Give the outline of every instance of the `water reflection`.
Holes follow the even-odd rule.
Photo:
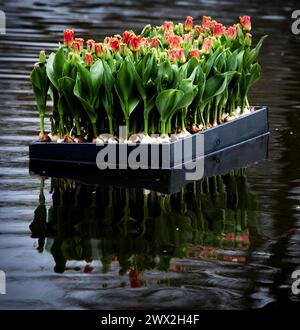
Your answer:
[[[93,263],[101,260],[101,273],[107,273],[111,268],[112,263],[119,262],[120,286],[125,284],[121,277],[128,276],[131,287],[145,286],[147,281],[143,273],[148,270],[157,270],[161,272],[185,272],[181,259],[216,259],[226,261],[246,262],[250,243],[249,226],[256,227],[256,197],[249,191],[245,171],[241,169],[222,176],[216,176],[197,182],[193,182],[176,193],[168,195],[137,188],[109,188],[98,185],[85,185],[75,181],[51,178],[51,187],[52,200],[50,208],[46,207],[44,190],[45,178],[41,178],[39,201],[30,228],[33,238],[38,240],[37,250],[41,253],[46,249],[51,253],[55,262],[54,271],[58,273],[75,270],[87,273],[94,271]],[[73,261],[85,261],[80,263]]]

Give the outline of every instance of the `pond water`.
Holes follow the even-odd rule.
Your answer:
[[[7,280],[7,295],[0,295],[0,309],[41,309],[63,308],[70,309],[165,309],[238,309],[283,306],[300,302],[300,297],[291,293],[292,271],[300,268],[300,68],[300,37],[291,33],[291,12],[297,8],[297,1],[203,1],[68,1],[50,0],[46,2],[25,0],[16,2],[1,1],[1,9],[5,11],[7,22],[6,35],[0,35],[0,187],[0,269],[6,272]],[[270,135],[268,159],[239,170],[190,184],[171,195],[164,195],[139,188],[105,188],[100,185],[87,185],[64,179],[46,178],[28,174],[28,144],[35,140],[39,127],[39,122],[28,76],[40,49],[55,50],[64,28],[71,27],[84,38],[100,39],[130,28],[138,30],[147,23],[158,24],[167,19],[181,20],[188,14],[199,20],[203,15],[211,15],[225,24],[233,23],[242,13],[253,16],[254,40],[267,33],[269,37],[263,48],[260,60],[263,69],[262,78],[251,92],[252,104],[270,107]]]

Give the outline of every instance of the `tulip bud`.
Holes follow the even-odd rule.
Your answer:
[[[139,50],[141,46],[141,41],[142,41],[140,36],[132,36],[129,42],[129,47],[131,51],[135,52]]]
[[[186,44],[191,44],[192,42],[192,35],[188,34],[184,34],[183,38],[184,42],[188,43]]]
[[[72,53],[70,60],[74,62],[80,62],[81,60],[80,55],[76,53]]]
[[[85,55],[85,65],[89,67],[90,66],[93,64],[93,57],[91,53],[87,52]]]
[[[223,25],[218,23],[215,23],[213,26],[213,36],[217,37],[215,38],[220,38],[222,36],[224,29]]]
[[[212,45],[212,39],[210,38],[205,38],[202,46],[202,53],[208,55],[210,53]]]
[[[64,32],[64,44],[68,47],[70,47],[72,43],[74,35],[74,31],[70,29],[65,29]]]
[[[202,27],[199,25],[195,25],[194,30],[194,38],[197,38],[200,34],[202,31]]]
[[[159,46],[159,41],[158,37],[153,37],[151,41],[150,47],[151,46],[153,48],[158,48]]]
[[[110,38],[109,41],[109,47],[112,51],[117,52],[119,49],[120,44],[120,40],[116,38]]]
[[[72,44],[72,48],[74,52],[79,54],[81,51],[80,43],[77,41],[73,41]]]
[[[122,42],[128,45],[131,38],[134,34],[134,33],[128,31],[124,31],[123,35],[122,36]]]
[[[236,38],[237,34],[237,30],[235,26],[231,26],[227,28],[224,33],[227,38],[232,40]]]
[[[84,50],[83,49],[84,39],[82,38],[75,38],[75,41],[79,43],[80,47],[80,51]]]
[[[193,18],[191,16],[187,16],[185,22],[185,31],[189,32],[192,31],[193,27]]]
[[[147,24],[143,29],[141,33],[141,36],[144,37],[148,37],[150,33],[152,30],[152,28],[150,24]]]
[[[195,57],[196,58],[199,60],[200,60],[200,51],[197,49],[191,49],[189,53],[189,58]]]
[[[128,47],[126,43],[121,42],[119,48],[119,52],[121,56],[126,57],[128,54]]]
[[[174,26],[174,31],[177,35],[182,36],[184,32],[184,27],[182,23],[178,23],[178,24]]]
[[[172,21],[165,21],[163,25],[163,27],[164,31],[173,32],[173,29],[174,25]]]
[[[252,35],[251,34],[247,32],[245,36],[245,45],[250,47],[252,43]]]
[[[95,43],[95,52],[97,57],[102,57],[103,53],[103,44],[101,43]]]
[[[169,36],[167,39],[170,46],[170,48],[179,48],[181,43],[181,38],[178,36]]]
[[[39,56],[39,63],[46,63],[46,58],[45,51],[41,50],[43,51],[40,51]]]
[[[183,49],[173,49],[169,51],[170,58],[170,62],[174,62],[177,61],[182,64],[186,62],[185,54]]]
[[[211,23],[211,17],[207,16],[203,16],[202,21],[202,27],[207,30],[208,29],[210,29]]]
[[[244,16],[240,17],[240,22],[244,31],[250,31],[251,29],[251,21],[250,16]]]
[[[87,40],[87,51],[91,53],[94,53],[95,49],[95,41],[91,39],[89,40]]]

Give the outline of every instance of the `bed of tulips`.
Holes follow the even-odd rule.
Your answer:
[[[261,38],[256,47],[252,47],[251,24],[250,17],[243,16],[238,24],[227,27],[208,17],[203,17],[201,25],[194,24],[192,17],[187,17],[184,23],[165,22],[162,26],[153,27],[148,24],[138,36],[132,31],[126,31],[121,35],[106,37],[102,43],[97,43],[93,40],[87,40],[85,45],[83,38],[74,38],[74,30],[64,30],[64,44],[47,58],[42,50],[38,62],[34,67],[30,76],[40,117],[40,130],[39,141],[74,142],[139,142],[144,143],[172,141],[233,119],[251,110],[247,97],[250,87],[259,79],[261,67],[256,60],[265,37]],[[47,135],[44,129],[44,120],[48,95],[52,98],[51,133]],[[121,141],[118,137],[118,129],[120,125],[126,125],[126,138]],[[151,134],[160,134],[159,138],[152,138]]]

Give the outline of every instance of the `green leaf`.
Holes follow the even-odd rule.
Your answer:
[[[81,112],[82,107],[80,102],[76,96],[75,96],[73,91],[75,86],[75,80],[71,78],[67,77],[64,77],[59,79],[60,90],[61,90],[63,94],[67,104],[68,108],[74,117],[79,117]]]
[[[47,77],[46,70],[45,66],[43,64],[39,64],[35,66],[30,75],[30,81],[31,79],[33,89],[37,104],[37,107],[39,112],[42,117],[45,113],[47,99],[47,95],[50,83]]]
[[[262,37],[261,38],[255,48],[250,51],[246,59],[245,60],[245,65],[247,66],[253,63],[256,59],[259,53],[261,48],[264,41],[268,36],[266,35]]]
[[[156,105],[158,110],[160,114],[160,117],[162,121],[166,121],[175,113],[178,108],[178,104],[180,100],[184,95],[183,91],[175,89],[169,89],[163,91],[159,93],[156,99]]]
[[[121,107],[123,111],[125,119],[129,119],[130,115],[137,106],[140,101],[140,97],[137,94],[134,77],[134,73],[135,69],[132,62],[129,58],[126,58],[122,64],[117,75],[115,82],[115,89],[120,102]]]
[[[48,78],[55,87],[58,91],[59,90],[58,79],[59,79],[63,76],[63,72],[65,59],[64,50],[62,46],[57,52],[58,53],[51,53],[47,62],[46,69]]]
[[[192,80],[187,79],[183,79],[178,88],[184,93],[183,96],[178,103],[177,107],[181,109],[187,107],[191,104],[198,89],[196,85],[195,87],[192,82]]]

